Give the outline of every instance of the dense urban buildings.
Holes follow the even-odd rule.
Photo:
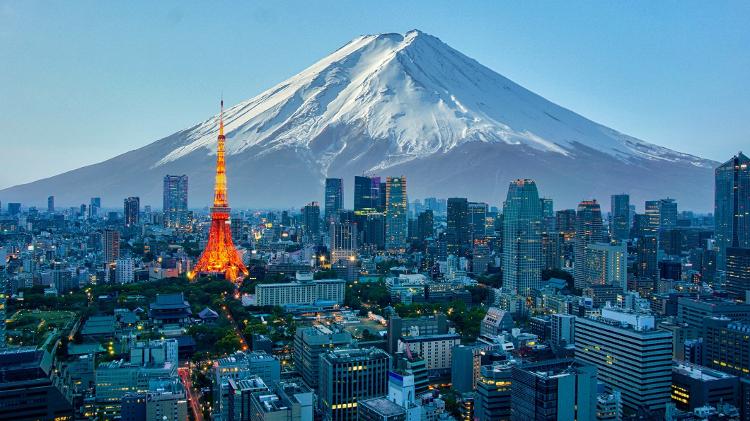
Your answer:
[[[590,420],[683,419],[713,412],[738,420],[750,415],[749,330],[750,249],[742,245],[744,154],[717,169],[717,205],[729,208],[710,215],[680,209],[674,199],[656,197],[634,204],[627,193],[611,195],[609,210],[592,197],[573,209],[555,209],[557,199],[540,198],[536,181],[528,179],[513,180],[502,200],[485,203],[470,197],[408,198],[405,177],[384,174],[325,179],[325,197],[301,197],[297,206],[286,209],[229,209],[227,200],[224,137],[219,135],[213,207],[189,209],[187,175],[160,175],[155,182],[164,184],[162,209],[143,201],[144,192],[107,204],[89,194],[80,206],[62,207],[53,192],[45,193],[47,207],[10,202],[0,212],[0,373],[0,398],[17,419],[230,420],[475,420],[567,419]],[[353,210],[344,203],[344,183],[352,181]],[[40,406],[36,393],[50,404]]]

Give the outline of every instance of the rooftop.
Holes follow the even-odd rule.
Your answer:
[[[384,397],[379,397],[377,398],[373,398],[362,401],[360,404],[369,408],[373,410],[382,416],[387,417],[393,416],[405,413],[404,408],[389,400]]]
[[[698,380],[707,381],[735,378],[735,376],[728,374],[702,366],[685,362],[675,362],[672,367],[672,371]]]

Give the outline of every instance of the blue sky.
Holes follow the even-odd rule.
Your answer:
[[[473,2],[469,4],[452,1],[367,2],[361,1],[198,2],[0,1],[0,188],[29,181],[100,161],[144,145],[215,114],[220,93],[230,105],[248,98],[300,71],[359,34],[405,31],[416,28],[435,36],[501,74],[563,106],[620,131],[663,146],[721,161],[741,149],[750,150],[750,1],[648,1]]]

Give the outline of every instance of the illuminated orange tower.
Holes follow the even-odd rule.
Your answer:
[[[226,279],[234,282],[238,280],[240,273],[247,275],[248,271],[233,244],[230,227],[230,210],[227,198],[227,186],[225,160],[225,140],[223,120],[223,100],[222,98],[218,140],[214,200],[211,210],[211,224],[207,245],[190,275],[191,279],[198,273],[223,273]]]

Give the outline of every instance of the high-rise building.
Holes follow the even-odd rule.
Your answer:
[[[706,366],[734,375],[742,377],[750,377],[750,324],[746,321],[733,321],[729,317],[719,316],[704,319],[704,327],[702,332],[703,340],[703,358]]]
[[[331,327],[320,325],[310,327],[296,329],[293,348],[293,358],[296,369],[300,374],[307,385],[317,390],[320,386],[319,379],[320,355],[330,349],[337,347],[345,347],[352,344],[353,338],[349,332]]]
[[[716,244],[718,249],[717,258],[718,269],[722,270],[726,268],[726,251],[727,247],[750,248],[750,158],[740,152],[715,170],[715,204],[714,211]]]
[[[715,406],[722,403],[738,406],[739,386],[739,381],[738,377],[699,365],[682,362],[674,362],[672,373],[672,400],[678,409],[685,411],[692,411],[700,407],[707,405]]]
[[[320,356],[320,394],[321,410],[324,421],[348,421],[357,419],[358,402],[374,397],[385,396],[388,391],[388,373],[391,367],[391,356],[381,349],[375,348],[344,348],[329,351]]]
[[[325,220],[327,223],[338,218],[338,214],[344,208],[343,187],[343,180],[340,178],[326,178],[325,183],[325,196],[324,200],[325,210]]]
[[[620,241],[626,241],[630,235],[630,209],[629,194],[618,194],[611,196],[611,215],[610,234],[613,240]]]
[[[54,213],[55,211],[55,197],[53,196],[49,196],[47,200],[47,212],[50,213]]]
[[[165,175],[163,182],[163,200],[164,226],[172,228],[184,228],[189,224],[188,209],[188,175]]]
[[[434,233],[434,219],[432,210],[428,209],[420,213],[417,218],[418,236],[420,240],[433,237]]]
[[[557,240],[550,240],[550,244],[558,243],[554,246],[556,247],[559,261],[555,266],[561,268],[572,268],[574,264],[575,236],[576,232],[576,209],[564,209],[556,212],[556,223]]]
[[[129,197],[124,200],[124,218],[125,226],[129,227],[139,225],[140,201],[138,197]]]
[[[468,202],[466,198],[449,198],[447,204],[446,237],[445,236],[447,253],[459,256],[465,255],[468,249],[470,238],[470,232],[468,208]]]
[[[658,238],[653,235],[647,235],[640,238],[638,238],[636,246],[636,275],[642,278],[656,280],[658,280],[659,273],[658,262]]]
[[[354,211],[385,211],[381,207],[381,196],[385,196],[385,192],[381,191],[381,186],[380,177],[355,176],[354,185]]]
[[[731,294],[733,298],[741,300],[747,300],[747,294],[750,289],[750,248],[732,247],[726,248],[726,290]]]
[[[311,202],[304,206],[302,213],[304,233],[305,239],[309,242],[318,242],[320,238],[320,208],[318,202]]]
[[[105,229],[102,233],[102,250],[104,263],[109,264],[113,263],[120,257],[120,235],[119,231],[111,229]]]
[[[193,270],[189,275],[193,277],[199,273],[207,273],[222,274],[226,279],[234,282],[239,279],[241,274],[247,277],[248,271],[244,264],[240,255],[234,246],[231,233],[231,228],[229,224],[230,212],[228,200],[227,182],[225,160],[225,140],[223,118],[223,101],[222,99],[219,127],[213,208],[211,208],[211,224],[207,244]]]
[[[732,320],[738,320],[750,319],[750,303],[739,303],[724,299],[708,297],[694,297],[684,296],[678,298],[677,305],[677,324],[683,324],[697,332],[691,336],[695,337],[700,335],[704,328],[706,320],[715,317],[727,317]]]
[[[313,421],[314,406],[313,391],[303,383],[296,381],[283,380],[273,386],[270,392],[262,391],[251,393],[249,418],[240,418],[240,420],[263,421],[277,421],[281,420],[300,421]]]
[[[355,222],[329,222],[329,230],[331,261],[332,265],[343,259],[347,260],[356,258],[358,246],[358,227]]]
[[[468,202],[467,210],[468,212],[469,237],[468,239],[469,247],[471,247],[471,243],[485,239],[487,232],[487,224],[488,204],[481,202]]]
[[[21,213],[21,203],[13,202],[9,202],[7,205],[8,214],[11,216],[15,216]]]
[[[616,285],[625,291],[627,284],[627,246],[623,243],[614,244],[604,243],[591,243],[586,246],[585,253],[585,260],[584,283],[586,286],[597,285]]]
[[[661,231],[667,229],[674,228],[677,224],[678,213],[677,202],[673,199],[667,198],[659,200],[659,230]]]
[[[511,403],[511,420],[517,421],[528,420],[546,421],[565,420],[592,421],[596,420],[596,377],[597,371],[596,366],[571,359],[563,359],[523,364],[512,368]]]
[[[551,334],[550,342],[556,347],[563,347],[573,345],[575,340],[575,323],[576,317],[572,315],[555,313],[557,314],[552,314],[550,318]]]
[[[406,178],[402,176],[400,177],[387,177],[385,185],[386,209],[385,208],[386,222],[386,227],[385,248],[391,250],[398,250],[406,248],[408,207],[407,196],[407,189]]]
[[[487,365],[481,367],[480,376],[477,386],[476,393],[477,396],[475,409],[477,418],[481,421],[506,421],[510,420],[511,414],[511,400],[512,368],[515,364],[515,360],[510,360]]]
[[[543,217],[545,220],[545,225],[547,222],[547,220],[552,219],[552,223],[554,223],[555,213],[554,208],[554,204],[553,199],[549,198],[540,198],[540,203],[542,210]],[[554,229],[554,226],[550,227],[545,227],[545,229]]]
[[[134,282],[135,278],[134,277],[134,263],[133,259],[129,258],[120,258],[115,261],[116,262],[115,271],[115,279],[116,283],[121,284],[126,284]]]
[[[537,289],[542,285],[541,273],[543,262],[541,247],[542,211],[535,182],[528,179],[519,179],[510,183],[506,200],[503,207],[503,287],[514,290],[526,295],[531,289]]]
[[[581,202],[578,206],[576,213],[576,226],[574,256],[574,283],[576,288],[583,288],[587,286],[585,276],[586,268],[585,264],[586,254],[586,247],[590,244],[602,242],[602,224],[601,209],[599,203],[595,200],[587,200]]]
[[[644,214],[646,218],[646,223],[642,228],[652,235],[658,235],[660,227],[661,219],[660,211],[661,209],[661,200],[652,200],[650,201],[645,201],[645,210]]]
[[[575,326],[575,359],[595,365],[598,371],[597,378],[604,383],[610,391],[615,390],[622,393],[623,405],[634,411],[642,410],[653,414],[663,410],[670,399],[672,356],[672,332],[655,329],[655,317],[647,313],[605,307],[602,311],[601,317],[577,318]]]
[[[74,411],[66,396],[62,393],[51,378],[51,370],[49,361],[52,357],[49,353],[35,347],[14,347],[0,350],[0,420],[54,420],[69,421],[74,419]]]
[[[93,197],[91,198],[90,199],[90,203],[88,209],[88,218],[90,219],[94,219],[99,217],[101,215],[99,215],[101,208],[101,198],[99,197]]]

